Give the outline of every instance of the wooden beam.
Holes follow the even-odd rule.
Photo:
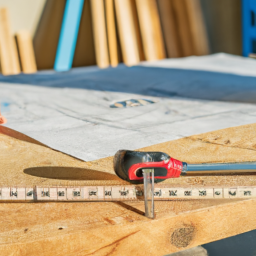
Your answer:
[[[22,70],[25,73],[33,73],[37,72],[37,68],[35,59],[35,55],[33,45],[32,38],[29,32],[23,30],[16,33],[18,47]]]
[[[65,71],[69,70],[72,66],[76,45],[80,22],[82,12],[83,8],[84,0],[67,0],[64,13],[62,25],[59,38],[55,61],[54,66],[55,71]]]
[[[165,43],[167,55],[168,58],[173,58],[182,57],[181,52],[180,45],[177,28],[174,11],[173,8],[173,1],[169,0],[158,0],[158,4],[159,8],[161,22],[163,31],[163,35]]]
[[[187,11],[185,3],[185,0],[172,0],[173,4],[174,11],[176,19],[177,29],[178,32],[181,49],[182,55],[183,57],[188,56],[190,56],[194,54],[194,48],[191,31],[189,25],[189,23]]]
[[[120,40],[122,53],[124,62],[127,66],[130,66],[138,64],[140,60],[139,53],[137,37],[136,32],[135,25],[133,17],[132,4],[132,0],[115,0],[115,6],[117,19],[119,36]]]
[[[20,66],[19,62],[17,49],[14,37],[11,34],[10,24],[9,17],[8,9],[6,8],[1,8],[0,11],[0,54],[1,70],[4,76],[5,75],[11,75],[20,73]]]
[[[85,0],[84,2],[83,11],[81,17],[79,30],[77,40],[76,48],[73,61],[72,67],[79,67],[97,65],[96,60],[95,47],[93,37],[92,16],[90,2],[90,0]]]
[[[91,0],[91,8],[92,14],[94,42],[95,46],[96,58],[97,65],[101,68],[105,68],[109,66],[109,57],[108,53],[107,36],[106,28],[105,15],[104,4],[103,0]]]
[[[109,54],[110,58],[110,62],[112,67],[116,67],[117,66],[119,62],[118,60],[117,41],[116,27],[115,20],[114,3],[113,1],[115,0],[105,0],[106,12],[107,27],[108,41]]]
[[[191,32],[194,49],[194,55],[199,55],[197,56],[205,55],[209,54],[209,47],[208,38],[205,25],[205,22],[203,18],[200,0],[185,0],[185,9],[186,7],[188,17],[189,25]]]
[[[59,37],[62,25],[63,18],[63,14],[65,10],[66,0],[60,0],[56,1],[46,1],[40,18],[33,38],[33,42],[35,51],[36,61],[38,70],[43,69],[53,69],[57,50],[59,41]]]
[[[140,61],[145,61],[145,55],[143,47],[142,38],[142,37],[139,24],[138,14],[136,6],[136,0],[131,0],[131,5],[133,18],[135,29],[137,44],[138,45],[139,57]]]
[[[0,248],[2,255],[21,255],[25,250],[27,254],[36,255],[54,255],[58,254],[75,255],[81,251],[86,255],[130,255],[147,251],[147,255],[163,255],[239,234],[256,228],[256,218],[253,214],[256,210],[256,200],[203,200],[176,200],[165,202],[156,202],[156,220],[149,220],[143,216],[143,202],[117,203],[38,203],[34,204],[10,203],[0,203],[0,210],[4,221],[0,227]],[[127,184],[114,175],[112,164],[114,158],[110,157],[90,162],[84,162],[45,146],[29,137],[0,125],[0,185],[5,184],[36,185],[40,184],[49,185],[100,185]],[[140,150],[145,151],[163,151],[178,159],[191,163],[214,162],[256,161],[255,147],[256,143],[256,124],[251,124],[207,133],[158,144]],[[168,180],[164,183],[176,185],[219,186],[225,185],[232,186],[256,185],[256,177],[252,175],[216,175],[214,176],[191,176]],[[57,178],[53,179],[44,177],[45,171],[59,173],[67,170],[70,174],[69,179]],[[35,173],[29,175],[25,169],[35,167]],[[76,177],[80,170],[82,177]]]
[[[145,54],[146,60],[152,61],[165,58],[165,52],[163,39],[158,10],[156,0],[136,0],[136,4],[138,13],[140,28],[142,36],[142,40]]]

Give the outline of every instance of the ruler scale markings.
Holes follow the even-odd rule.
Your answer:
[[[57,190],[57,197],[58,201],[66,201],[67,199],[67,189],[62,187],[58,187]]]
[[[237,198],[238,197],[237,188],[229,188],[228,192],[229,196],[229,198]]]
[[[213,194],[214,196],[214,198],[223,198],[223,189],[221,188],[214,188]]]
[[[17,200],[22,200],[22,201],[26,200],[26,189],[23,187],[17,187],[16,192],[17,190]]]
[[[125,186],[92,186],[70,187],[57,187],[59,186],[45,187],[38,186],[32,187],[0,187],[0,201],[75,201],[103,201],[142,200],[143,194],[142,188],[131,185]],[[155,188],[154,195],[155,200],[191,199],[237,199],[256,198],[256,186],[219,187],[167,187],[165,184],[163,187],[159,186]]]
[[[104,189],[104,199],[107,200],[111,200],[112,198],[112,187],[108,186],[105,186]]]
[[[2,199],[5,200],[11,200],[10,193],[10,187],[3,187],[2,190]]]
[[[98,188],[96,187],[90,187],[88,188],[89,200],[97,200],[98,198]]]
[[[98,199],[100,200],[104,200],[104,186],[98,186],[98,190],[97,188],[98,192]]]
[[[34,200],[37,198],[34,196],[36,191],[35,189],[31,187],[27,187],[26,189],[25,187],[25,200]]]
[[[17,200],[18,198],[18,192],[16,187],[11,187],[10,190],[10,194],[11,200]]]
[[[70,188],[67,188],[67,200],[76,201],[78,201],[82,199],[81,194],[81,189],[80,187],[72,188],[68,187]]]

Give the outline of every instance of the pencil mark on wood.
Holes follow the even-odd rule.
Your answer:
[[[85,256],[88,255],[92,255],[101,250],[114,245],[116,246],[111,250],[111,253],[113,253],[113,252],[119,244],[120,242],[129,237],[139,232],[140,230],[133,232],[113,242],[94,251],[94,252],[87,254],[85,254]],[[107,255],[111,255],[112,254],[107,254]]]

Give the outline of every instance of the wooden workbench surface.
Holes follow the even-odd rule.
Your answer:
[[[0,203],[1,218],[0,233],[0,255],[75,255],[163,255],[245,232],[256,228],[256,200],[208,200],[185,200],[156,202],[157,216],[155,220],[149,220],[143,216],[143,202],[65,203]],[[106,158],[91,162],[84,162],[62,153],[55,151],[24,135],[0,125],[0,185],[104,185],[127,184],[115,176],[112,166],[112,157]],[[149,151],[163,151],[180,160],[190,163],[248,161],[256,161],[256,124],[252,124],[203,134],[155,145],[140,150]],[[227,186],[246,185],[256,185],[256,175],[231,175],[229,176],[202,176],[185,177],[164,181],[176,185],[198,185],[202,186],[213,185]]]

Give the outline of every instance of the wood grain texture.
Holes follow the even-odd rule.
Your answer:
[[[179,40],[177,28],[174,11],[173,6],[173,1],[171,0],[158,0],[158,4],[159,8],[160,16],[162,27],[164,40],[166,49],[167,57],[170,58],[174,58],[181,57],[180,41]]]
[[[242,14],[241,9],[242,2],[239,0],[218,0],[210,1],[200,0],[204,12],[204,16],[210,43],[211,53],[223,52],[238,55],[242,55]]]
[[[136,5],[138,13],[139,22],[142,38],[143,45],[145,54],[146,61],[152,61],[162,59],[166,57],[165,54],[164,44],[159,15],[156,0],[136,0]]]
[[[187,10],[189,25],[191,32],[194,50],[194,55],[200,56],[209,54],[209,46],[208,39],[206,31],[205,22],[203,18],[200,0],[184,0],[186,10]]]
[[[91,0],[92,21],[93,27],[94,42],[95,46],[96,60],[98,67],[103,68],[105,68],[109,66],[109,56],[108,52],[107,35],[105,18],[104,1],[105,0]]]
[[[76,46],[73,62],[72,67],[90,66],[95,65],[96,65],[96,61],[95,48],[93,37],[92,18],[92,16],[90,4],[90,0],[84,0],[83,12],[82,12],[79,29]]]
[[[36,62],[35,59],[35,55],[33,45],[32,38],[29,32],[24,30],[22,31],[18,31],[16,35],[20,58],[22,70],[25,73],[33,73],[37,72]]]
[[[35,52],[37,67],[39,69],[53,69],[56,54],[59,38],[62,23],[66,0],[46,0],[44,7],[35,32],[33,40]]]
[[[131,3],[132,13],[135,29],[136,38],[138,47],[139,55],[140,62],[141,61],[145,61],[145,55],[143,47],[142,38],[142,37],[139,24],[138,14],[136,6],[136,0],[131,0]]]
[[[119,62],[118,60],[117,41],[116,27],[115,20],[114,4],[114,0],[105,0],[106,14],[107,25],[108,45],[109,50],[110,62],[112,67],[116,67],[117,66]]]
[[[256,228],[256,218],[254,213],[256,209],[256,200],[180,200],[164,202],[156,202],[156,220],[149,220],[143,216],[143,203],[139,202],[95,203],[38,203],[34,204],[10,203],[0,203],[1,218],[5,220],[0,225],[0,247],[1,255],[31,255],[159,255],[163,255],[252,230]],[[0,184],[43,185],[51,184],[60,185],[101,185],[126,184],[114,175],[112,164],[114,158],[110,157],[90,162],[84,162],[62,153],[53,150],[33,139],[8,128],[0,126]],[[215,162],[256,161],[256,124],[251,124],[184,138],[155,145],[140,150],[163,151],[178,159],[192,163]],[[224,185],[256,185],[256,177],[252,175],[217,175],[213,176],[189,176],[176,179],[168,179],[165,183],[176,185]],[[70,171],[70,177],[63,178],[61,174],[65,171]],[[52,176],[44,177],[45,173],[52,169]],[[28,168],[34,168],[34,173],[27,174]]]
[[[183,57],[188,56],[190,56],[194,54],[194,48],[191,31],[189,24],[189,22],[187,10],[185,0],[173,0],[174,16],[175,14],[176,20],[177,30],[178,32],[181,49],[181,53]]]
[[[9,17],[8,9],[4,8],[1,8],[0,11],[0,54],[1,70],[3,75],[11,75],[20,73],[20,67],[17,49],[14,37],[11,33]]]
[[[130,66],[135,65],[139,63],[140,59],[138,44],[137,37],[134,20],[132,6],[132,0],[115,0],[115,5],[118,27],[118,31],[121,47],[124,64],[128,66]]]

